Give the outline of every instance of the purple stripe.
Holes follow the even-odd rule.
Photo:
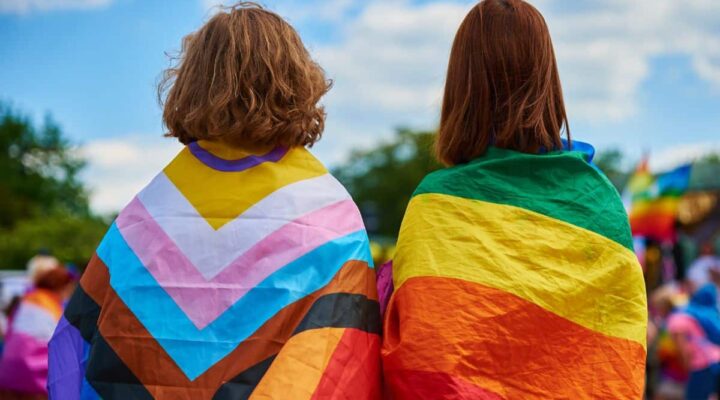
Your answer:
[[[191,142],[188,147],[193,155],[204,164],[214,169],[225,172],[239,172],[256,166],[265,162],[277,162],[282,159],[284,155],[289,151],[284,147],[277,147],[263,155],[251,155],[235,160],[227,160],[216,156],[203,148],[196,142]]]
[[[394,263],[390,260],[384,264],[378,269],[377,276],[377,286],[381,315],[384,316],[387,307],[390,299],[394,291],[393,276],[392,268]]]
[[[48,386],[50,398],[54,400],[80,400],[84,377],[84,364],[86,343],[77,328],[70,324],[63,315],[49,344],[49,359]]]

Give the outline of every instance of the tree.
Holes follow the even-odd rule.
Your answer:
[[[706,155],[693,163],[692,172],[690,182],[690,190],[720,190],[720,153]]]
[[[630,172],[624,169],[622,165],[624,160],[624,154],[618,149],[610,149],[608,150],[599,152],[596,156],[594,160],[595,165],[604,172],[604,173],[617,189],[621,194],[630,176]]]
[[[0,228],[12,228],[19,220],[62,211],[78,215],[90,215],[87,193],[78,179],[78,174],[85,164],[74,152],[56,124],[48,117],[41,129],[35,129],[28,118],[15,112],[6,105],[0,104],[0,169],[3,173],[0,179],[0,207],[3,211],[0,215]]]
[[[46,118],[43,125],[37,129],[28,118],[4,104],[0,105],[0,204],[0,268],[22,268],[26,260],[41,248],[51,250],[65,261],[83,263],[92,253],[92,248],[96,245],[107,225],[102,219],[92,215],[90,210],[87,191],[77,176],[86,164],[50,117]]]
[[[12,230],[0,232],[0,269],[22,269],[28,260],[40,250],[47,250],[63,262],[71,262],[83,268],[89,260],[108,226],[102,218],[91,216],[81,216],[58,212],[47,216],[20,220]]]
[[[348,162],[332,171],[348,189],[361,209],[368,230],[372,236],[396,237],[407,205],[412,194],[424,176],[442,166],[434,158],[431,149],[435,132],[425,131],[414,131],[407,129],[398,129],[392,141],[380,144],[372,149],[352,152]]]

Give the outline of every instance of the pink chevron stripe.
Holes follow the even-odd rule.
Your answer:
[[[118,216],[116,223],[122,235],[132,250],[159,283],[193,322],[198,329],[202,329],[213,321],[251,289],[283,266],[325,243],[364,228],[362,220],[356,207],[352,200],[344,200],[307,214],[285,225],[263,239],[228,265],[225,269],[211,280],[206,280],[184,254],[153,219],[140,201],[136,197]]]

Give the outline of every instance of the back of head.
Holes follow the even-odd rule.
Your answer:
[[[222,9],[197,31],[184,38],[178,65],[167,70],[159,88],[160,99],[165,96],[163,118],[170,135],[185,144],[202,139],[224,141],[233,144],[256,146],[300,146],[311,145],[320,138],[324,126],[325,110],[317,103],[330,87],[321,68],[311,58],[295,30],[279,16],[254,3],[242,2],[234,6]]]
[[[30,259],[27,264],[28,277],[29,277],[31,283],[34,285],[36,284],[39,277],[47,272],[55,269],[60,267],[60,262],[55,257],[48,255],[42,254],[38,254]]]
[[[567,131],[567,119],[553,46],[546,24],[540,12],[523,0],[483,0],[471,10],[462,23],[455,37],[449,62],[436,151],[440,161],[451,165],[467,162],[483,154],[489,145],[530,153],[561,147],[561,131],[564,125]]]
[[[60,266],[45,272],[38,276],[35,285],[37,288],[44,289],[56,292],[60,292],[61,291],[73,282],[73,275],[65,268]]]

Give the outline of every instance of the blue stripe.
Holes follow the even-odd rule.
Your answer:
[[[239,343],[246,339],[268,320],[283,308],[328,284],[342,266],[349,260],[372,262],[366,231],[361,230],[327,243],[304,255],[274,273],[251,290],[214,321],[203,329],[199,330],[151,275],[127,244],[114,223],[98,248],[97,253],[109,269],[111,285],[118,295],[190,380],[196,378],[235,349]]]
[[[90,384],[85,376],[83,376],[81,387],[80,400],[99,400],[101,399],[95,390]],[[88,361],[90,356],[91,346],[87,342],[83,340],[83,370],[85,370]]]
[[[658,175],[657,178],[658,191],[661,196],[669,192],[674,193],[678,193],[686,191],[689,185],[691,173],[691,165],[684,165],[671,171]]]

